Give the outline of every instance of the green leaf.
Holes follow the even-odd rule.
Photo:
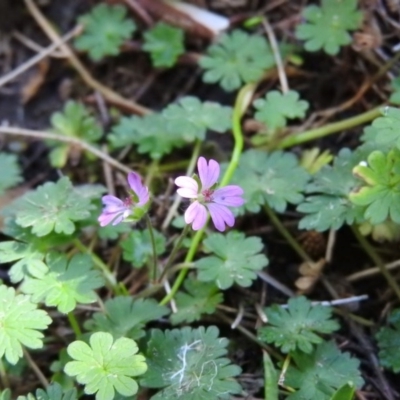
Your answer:
[[[179,56],[184,53],[184,46],[183,42],[184,38],[184,33],[182,29],[171,26],[162,22],[156,24],[153,28],[144,33],[144,42],[143,49],[150,53],[153,65],[156,67],[164,67],[168,68],[174,66]]]
[[[223,357],[227,352],[228,339],[219,337],[219,332],[216,327],[212,326],[206,329],[202,327],[195,329],[187,327],[181,329],[167,330],[163,332],[157,329],[152,330],[146,353],[146,358],[149,367],[147,372],[141,380],[141,384],[145,387],[163,389],[153,396],[151,400],[174,400],[178,398],[182,400],[192,400],[201,399],[205,400],[226,399],[231,399],[231,394],[238,394],[242,391],[240,385],[232,378],[242,372],[238,366],[230,364],[229,359]]]
[[[113,400],[116,391],[125,397],[134,395],[138,390],[138,383],[132,378],[143,374],[147,369],[145,358],[141,355],[137,355],[138,349],[136,342],[128,338],[120,338],[114,341],[111,334],[103,332],[95,332],[90,337],[90,346],[82,341],[75,341],[70,344],[67,349],[68,353],[73,360],[67,363],[64,370],[67,375],[74,376],[79,383],[85,385],[84,392],[89,395],[96,393],[96,400]]]
[[[267,351],[263,349],[263,355],[264,377],[264,398],[268,400],[278,400],[279,395],[278,380],[278,374],[270,357]]]
[[[65,106],[63,112],[56,112],[51,117],[51,122],[53,129],[56,133],[70,137],[82,139],[86,142],[92,143],[98,141],[101,137],[103,132],[101,127],[82,104],[74,101],[68,101]],[[50,159],[52,166],[59,168],[64,167],[68,159],[68,155],[73,149],[73,145],[54,141],[50,141],[49,144],[54,147],[50,154]]]
[[[6,388],[6,389],[0,392],[0,400],[11,400],[11,393],[10,389]]]
[[[400,309],[398,308],[393,311],[390,315],[389,320],[390,327],[384,327],[380,329],[376,336],[378,342],[379,352],[379,356],[381,365],[388,369],[392,370],[396,373],[400,372]]]
[[[245,205],[241,208],[254,213],[260,211],[262,205],[267,204],[276,211],[281,212],[285,211],[288,203],[297,204],[303,200],[303,192],[310,177],[308,173],[300,166],[296,157],[291,153],[285,153],[281,151],[276,151],[269,154],[259,150],[248,150],[241,155],[239,166],[232,177],[232,183],[239,185],[244,189]]]
[[[38,236],[44,236],[53,231],[70,235],[75,231],[75,222],[89,217],[91,208],[90,201],[78,194],[67,177],[63,177],[56,183],[48,182],[23,196],[18,203],[19,209],[16,214],[16,223],[23,227],[32,227],[32,233]]]
[[[359,182],[354,176],[352,172],[353,167],[365,158],[365,151],[357,151],[353,153],[348,149],[342,149],[335,158],[332,166],[328,165],[322,167],[320,171],[315,174],[307,188],[307,192],[314,194],[308,197],[297,207],[297,211],[308,214],[299,221],[299,228],[312,230],[323,231],[330,229],[338,230],[345,223],[350,225],[356,222],[363,222],[363,217],[364,207],[360,207],[353,204],[349,198],[349,193],[355,188],[359,186]]]
[[[45,389],[47,390],[39,389],[36,390],[36,396],[31,395],[33,394],[28,394],[28,396],[18,396],[16,400],[77,400],[78,398],[77,394],[77,390],[74,388],[64,391],[60,384],[56,382],[54,382]]]
[[[49,268],[48,272],[43,276],[38,278],[26,276],[21,289],[24,293],[31,294],[34,302],[43,302],[48,306],[56,306],[59,311],[63,313],[68,313],[75,309],[77,303],[84,304],[92,303],[96,301],[97,297],[94,290],[103,286],[104,282],[100,272],[92,269],[92,261],[90,256],[81,254],[76,254],[69,261],[64,254],[51,253],[46,257],[46,261]]]
[[[371,224],[375,225],[384,222],[388,217],[396,223],[400,223],[400,150],[394,149],[387,154],[375,150],[368,158],[368,165],[357,165],[352,172],[365,181],[361,188],[358,188],[350,194],[350,199],[355,205],[362,206],[366,206],[364,216]]]
[[[0,196],[8,189],[16,185],[22,181],[21,170],[18,164],[16,156],[12,154],[8,154],[4,152],[0,152],[0,171],[7,171],[7,173],[2,173],[0,176]]]
[[[112,129],[112,133],[108,137],[111,145],[115,148],[125,147],[134,144],[138,145],[138,152],[143,154],[148,152],[152,159],[160,159],[163,155],[168,154],[175,148],[181,147],[186,143],[182,136],[184,134],[180,131],[169,132],[167,128],[167,120],[160,114],[151,114],[143,117],[134,116],[129,118],[125,117],[121,119],[119,124]]]
[[[231,128],[231,119],[232,111],[231,107],[222,106],[218,103],[206,101],[202,103],[197,97],[187,96],[180,99],[177,104],[172,104],[163,110],[162,114],[166,120],[168,132],[182,132],[183,138],[187,141],[192,141],[196,139],[204,140],[208,129],[221,133],[225,132]]]
[[[298,39],[305,40],[305,49],[312,52],[322,49],[327,53],[331,55],[337,54],[342,46],[350,44],[352,39],[348,31],[355,30],[361,26],[363,15],[360,11],[357,11],[357,0],[322,0],[321,8],[315,5],[311,5],[305,8],[303,12],[303,17],[307,22],[300,24],[296,30],[296,36]]]
[[[131,297],[123,296],[107,300],[105,303],[105,313],[94,313],[93,318],[85,323],[85,328],[91,331],[104,331],[112,334],[115,340],[121,337],[126,337],[137,340],[145,335],[144,326],[151,321],[155,321],[169,313],[168,307],[161,306],[153,299],[132,299]]]
[[[218,292],[218,288],[212,283],[198,281],[197,279],[190,278],[185,280],[184,287],[188,293],[178,292],[175,297],[175,300],[178,311],[170,316],[171,322],[174,324],[179,324],[183,322],[190,323],[201,319],[202,314],[211,314],[215,312],[216,308],[223,300],[223,294]]]
[[[280,348],[283,353],[287,353],[299,350],[307,353],[311,353],[313,349],[313,345],[321,343],[324,340],[317,334],[326,334],[331,333],[340,328],[340,325],[335,321],[331,319],[332,309],[321,305],[312,306],[311,302],[302,296],[288,300],[288,309],[277,305],[267,308],[265,311],[268,318],[268,325],[259,329],[259,338]]]
[[[132,263],[132,266],[136,268],[142,268],[153,256],[153,251],[149,229],[141,230],[137,230],[131,231],[127,238],[120,243],[123,250],[123,259]],[[156,251],[157,255],[160,255],[164,253],[166,248],[166,240],[164,235],[153,228]]]
[[[4,223],[4,227],[2,233],[16,239],[15,241],[5,241],[0,243],[0,263],[4,263],[15,262],[8,271],[11,281],[14,283],[20,282],[28,274],[35,277],[40,278],[47,272],[48,268],[44,260],[47,252],[57,246],[69,244],[71,240],[68,236],[51,233],[51,234],[39,238],[30,232],[30,228],[24,228],[16,224],[14,216],[5,218]]]
[[[257,237],[246,237],[243,233],[236,231],[230,231],[225,235],[217,233],[210,234],[204,241],[205,249],[215,254],[214,255],[203,258],[194,263],[199,272],[197,277],[201,281],[214,281],[220,289],[226,290],[235,283],[245,287],[250,286],[253,280],[257,277],[256,272],[262,269],[268,265],[268,260],[266,256],[260,253],[263,249],[263,245],[261,239]]]
[[[347,383],[346,383],[334,393],[330,400],[353,400],[355,395],[355,389],[354,385]]]
[[[105,239],[116,240],[122,234],[130,233],[132,231],[132,227],[129,223],[125,222],[126,223],[122,223],[115,225],[110,224],[103,227],[99,227],[98,230],[98,234],[101,239]],[[97,215],[100,215],[100,210],[99,212]]]
[[[84,33],[75,40],[75,47],[79,50],[87,51],[92,59],[97,61],[108,55],[114,56],[119,54],[121,46],[125,40],[129,39],[136,28],[135,24],[130,20],[126,18],[126,8],[120,5],[111,6],[104,4],[99,4],[91,10],[91,12],[79,18],[79,23],[84,26]]]
[[[359,360],[350,357],[349,353],[341,353],[333,342],[323,342],[316,347],[313,353],[309,354],[299,351],[292,353],[292,356],[295,366],[290,366],[286,373],[285,385],[299,390],[294,393],[289,395],[286,400],[329,400],[338,388],[350,382],[354,385],[359,388],[363,385],[363,380],[358,369],[359,365]]]
[[[283,94],[277,91],[271,91],[267,93],[264,99],[258,99],[254,101],[253,106],[258,110],[255,114],[255,119],[265,124],[268,130],[273,130],[287,126],[287,119],[304,118],[309,105],[307,101],[299,100],[299,96],[298,92],[290,90],[289,92]]]
[[[239,30],[235,30],[232,32],[221,36],[216,44],[212,44],[207,50],[207,55],[200,59],[200,66],[206,70],[203,76],[203,81],[207,83],[214,83],[219,82],[223,89],[227,91],[232,91],[239,88],[244,83],[257,82],[263,75],[266,71],[275,65],[275,59],[270,47],[264,37],[256,35],[250,35],[243,31]]]
[[[24,295],[16,295],[13,288],[0,285],[0,299],[3,299],[0,303],[0,358],[4,356],[9,363],[16,364],[19,358],[23,357],[22,346],[34,349],[38,349],[43,347],[43,343],[42,339],[44,336],[40,331],[45,329],[52,321],[45,311],[37,309],[37,305],[31,301],[30,296]]]
[[[16,241],[5,241],[0,243],[0,263],[4,263],[17,261],[8,272],[11,280],[14,283],[20,282],[28,274],[39,278],[44,276],[44,275],[48,270],[48,268],[44,261],[45,254],[38,250],[36,246],[33,244],[24,243]]]
[[[75,137],[83,139],[87,142],[96,142],[102,137],[102,128],[90,114],[83,104],[73,101],[68,101],[65,105],[63,111],[54,113],[51,117],[51,122],[53,129],[57,133],[70,137]]]
[[[392,92],[389,99],[390,102],[397,105],[400,105],[400,77],[396,77],[391,83],[391,86]]]
[[[400,149],[400,133],[398,127],[400,123],[400,109],[392,107],[386,107],[382,109],[383,116],[375,119],[370,126],[365,129],[365,133],[362,139],[367,142],[373,142],[377,147],[373,150],[378,150],[385,151],[390,149],[393,147]]]

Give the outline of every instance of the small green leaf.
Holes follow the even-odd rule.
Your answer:
[[[56,382],[54,382],[45,389],[47,390],[39,389],[36,390],[36,396],[29,394],[26,396],[18,396],[16,400],[77,400],[78,398],[77,394],[77,390],[74,388],[64,391],[60,384]]]
[[[236,231],[231,231],[225,235],[214,233],[208,236],[204,241],[205,249],[214,253],[214,255],[203,258],[197,261],[195,265],[199,272],[198,279],[202,281],[214,281],[220,289],[226,290],[235,283],[245,287],[250,286],[253,280],[257,277],[256,272],[262,269],[268,265],[268,260],[266,256],[260,253],[263,249],[263,245],[260,238],[256,237],[248,237],[247,239],[243,233]]]
[[[0,392],[0,400],[11,400],[11,393],[10,388],[9,390],[8,388]]]
[[[163,110],[162,114],[166,120],[168,132],[182,132],[183,136],[186,141],[192,141],[196,139],[204,140],[208,129],[214,131],[221,133],[225,132],[231,128],[231,119],[232,111],[231,107],[222,106],[218,103],[206,101],[202,103],[197,97],[187,96],[180,99],[177,104],[172,104]]]
[[[349,353],[341,353],[333,342],[322,342],[316,348],[313,353],[309,354],[299,351],[292,353],[292,356],[295,366],[290,366],[286,373],[285,385],[299,390],[294,393],[289,395],[286,400],[329,400],[338,388],[350,382],[355,386],[359,388],[363,385],[363,380],[358,369],[359,365],[359,360],[350,357]]]
[[[65,255],[53,253],[46,256],[46,261],[49,269],[45,275],[38,278],[27,276],[21,288],[23,292],[32,295],[32,300],[36,302],[43,302],[48,306],[56,306],[61,313],[68,313],[75,309],[77,303],[84,304],[93,303],[98,299],[94,290],[103,286],[104,281],[99,271],[92,270],[92,261],[89,255],[78,254],[74,255],[69,261]]]
[[[396,373],[400,372],[400,309],[396,309],[389,315],[389,323],[392,327],[384,327],[380,329],[376,336],[378,342],[380,363],[386,368],[392,370]]]
[[[131,297],[123,296],[110,299],[105,302],[105,313],[94,313],[93,318],[85,323],[85,328],[93,332],[98,331],[104,331],[112,334],[115,340],[121,337],[126,337],[137,340],[145,335],[144,326],[151,321],[155,321],[169,313],[168,307],[161,306],[153,299],[132,299]]]
[[[278,384],[278,374],[269,355],[267,351],[264,350],[263,353],[264,378],[264,398],[267,400],[278,400],[279,393]]]
[[[355,389],[354,385],[347,383],[346,383],[334,393],[330,400],[353,400],[355,395]]]
[[[141,381],[143,387],[163,389],[153,396],[151,400],[193,400],[202,399],[206,400],[225,399],[231,399],[231,394],[241,394],[241,386],[233,378],[241,372],[238,366],[230,364],[229,360],[223,357],[227,352],[226,348],[228,344],[227,339],[219,337],[219,332],[216,327],[212,326],[206,329],[202,327],[195,329],[187,327],[181,329],[167,330],[163,332],[157,329],[152,330],[146,353],[146,358],[149,368]]]
[[[102,137],[102,128],[90,114],[88,110],[80,103],[73,101],[68,101],[65,105],[63,111],[54,113],[51,117],[51,122],[53,129],[56,133],[70,137],[75,137],[84,139],[87,142],[96,142]]]
[[[92,207],[89,200],[78,194],[67,177],[63,177],[56,183],[48,182],[23,196],[18,203],[18,210],[16,214],[16,222],[23,227],[32,227],[32,233],[38,236],[44,236],[53,231],[57,233],[72,234],[75,230],[75,226],[74,222],[85,219],[90,216],[90,211]]]
[[[215,312],[216,308],[223,300],[223,295],[217,291],[219,290],[214,283],[202,282],[192,278],[190,278],[185,280],[184,287],[188,293],[178,292],[175,297],[175,300],[178,311],[170,315],[171,322],[174,324],[179,324],[183,322],[190,323],[201,319],[202,314],[211,314]]]
[[[310,177],[308,173],[300,166],[296,157],[291,153],[285,153],[281,151],[276,151],[269,154],[259,150],[248,150],[241,155],[239,166],[232,177],[232,183],[239,185],[243,188],[245,203],[242,209],[255,213],[260,211],[262,205],[267,203],[270,207],[279,212],[285,212],[288,203],[297,204],[303,200],[303,192]]]
[[[357,165],[353,170],[354,174],[364,180],[365,184],[360,188],[350,193],[350,199],[355,205],[362,206],[366,206],[364,217],[371,223],[375,225],[384,222],[388,217],[396,223],[400,223],[400,150],[394,149],[387,154],[375,150],[368,158],[368,165]]]
[[[168,68],[174,66],[179,56],[184,53],[184,46],[183,42],[184,38],[184,33],[182,29],[171,26],[162,22],[156,24],[153,28],[144,33],[144,42],[143,49],[150,53],[153,65],[156,67],[164,67]]]
[[[239,30],[235,30],[232,32],[221,36],[216,44],[212,44],[207,50],[207,55],[200,59],[200,66],[206,70],[203,76],[203,81],[207,83],[214,83],[219,82],[223,89],[227,91],[232,91],[239,88],[244,83],[257,82],[267,70],[275,65],[275,59],[270,47],[264,37],[256,35],[250,35],[243,31]]]
[[[267,129],[272,131],[276,129],[285,127],[287,123],[287,119],[304,118],[309,105],[307,101],[299,100],[299,96],[298,92],[292,90],[283,94],[277,91],[272,91],[268,92],[264,99],[258,99],[254,101],[253,106],[258,110],[255,114],[255,118],[266,125]]]
[[[147,369],[145,358],[141,355],[137,355],[138,349],[136,343],[132,339],[124,338],[120,338],[114,341],[111,334],[103,332],[96,332],[90,336],[90,346],[82,341],[75,341],[70,344],[67,349],[68,353],[73,360],[67,363],[65,367],[65,373],[71,376],[76,376],[77,381],[81,384],[85,385],[84,392],[89,395],[96,393],[96,400],[113,400],[116,391],[125,397],[132,396],[138,391],[138,383],[132,378],[143,374]]]
[[[271,343],[280,348],[283,353],[287,353],[292,352],[297,349],[307,353],[311,353],[313,349],[313,345],[321,343],[324,340],[316,334],[328,334],[340,328],[339,324],[331,318],[332,308],[319,305],[313,306],[304,296],[289,299],[287,310],[277,305],[267,308],[265,311],[268,318],[268,325],[259,329],[259,336],[261,340]]]
[[[363,222],[364,207],[357,206],[350,201],[349,194],[353,189],[359,186],[359,182],[352,172],[353,167],[363,160],[366,154],[364,149],[360,149],[354,152],[346,148],[341,150],[335,158],[332,166],[328,165],[322,167],[320,171],[313,175],[312,180],[307,187],[307,192],[313,194],[305,199],[297,208],[297,210],[308,215],[300,219],[299,228],[321,231],[332,229],[337,230],[345,223],[350,225],[356,222]]]
[[[84,26],[84,33],[75,40],[75,47],[79,50],[87,51],[92,59],[96,61],[100,60],[108,55],[114,56],[119,54],[121,46],[125,40],[129,39],[136,28],[135,24],[130,20],[126,18],[126,8],[120,5],[110,6],[106,4],[100,4],[92,9],[90,13],[86,14],[79,19],[79,23]]]
[[[153,256],[153,251],[149,229],[143,230],[134,230],[120,243],[123,250],[123,259],[132,263],[133,268],[142,268]],[[160,255],[164,253],[166,248],[166,241],[165,236],[153,228],[156,251],[157,255]]]
[[[7,361],[12,364],[16,364],[19,358],[23,357],[22,345],[34,349],[38,349],[43,347],[43,343],[42,339],[44,336],[41,330],[47,329],[47,327],[52,321],[45,311],[37,309],[37,305],[31,301],[30,296],[24,295],[16,295],[13,288],[0,285],[0,299],[3,299],[0,303],[0,359],[4,354]]]
[[[44,261],[45,254],[38,250],[36,246],[33,244],[24,243],[16,241],[5,241],[0,243],[0,262],[3,263],[18,261],[10,268],[9,273],[10,278],[13,283],[21,282],[27,274],[29,274],[38,278],[43,277],[48,270],[48,268]]]
[[[357,0],[322,0],[321,8],[315,5],[311,5],[305,8],[303,12],[303,17],[307,22],[300,24],[296,30],[296,37],[306,41],[305,45],[305,49],[312,52],[322,49],[327,53],[331,55],[336,55],[339,51],[341,46],[350,44],[352,39],[348,31],[355,30],[359,28],[362,22],[363,14],[357,10]]]
[[[176,131],[172,132],[168,131],[166,118],[159,114],[154,113],[143,117],[134,116],[129,118],[125,117],[121,119],[119,124],[113,128],[112,132],[108,137],[111,145],[115,148],[125,147],[134,144],[138,145],[138,153],[148,153],[152,159],[160,159],[163,155],[168,154],[175,148],[182,147],[185,143],[182,131]]]
[[[397,105],[400,105],[400,77],[396,77],[391,83],[391,86],[392,92],[389,99],[390,102]]]
[[[400,123],[400,109],[392,107],[386,107],[382,109],[383,116],[375,119],[370,126],[365,129],[365,133],[362,139],[367,142],[371,141],[377,143],[375,144],[380,147],[373,149],[384,151],[391,149],[393,147],[400,149],[400,133],[398,127]]]
[[[22,181],[21,170],[18,164],[16,156],[12,154],[8,154],[4,152],[0,152],[0,171],[7,171],[7,173],[0,174],[0,195],[4,193],[8,189],[16,185]]]

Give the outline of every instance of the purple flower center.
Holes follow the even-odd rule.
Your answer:
[[[212,202],[213,200],[213,196],[214,190],[208,189],[206,189],[201,192],[201,193],[203,197],[205,202]]]
[[[132,207],[134,204],[133,200],[131,199],[133,198],[128,197],[124,199],[123,202],[124,206],[128,208]]]

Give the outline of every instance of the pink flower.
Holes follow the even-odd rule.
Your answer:
[[[139,220],[147,210],[149,201],[149,192],[147,187],[143,185],[140,176],[134,172],[130,172],[127,179],[132,192],[129,197],[122,200],[112,195],[106,195],[101,198],[104,206],[102,213],[98,218],[98,221],[102,227],[112,223],[112,225],[116,225],[132,215],[134,221]]]
[[[238,207],[244,204],[242,188],[236,185],[229,185],[221,188],[215,189],[216,184],[220,173],[220,167],[217,161],[211,159],[208,164],[204,157],[199,157],[197,166],[201,185],[200,189],[197,181],[191,177],[181,176],[175,179],[175,184],[180,187],[177,191],[180,196],[187,198],[193,199],[191,204],[185,212],[185,222],[192,225],[193,230],[199,230],[205,225],[207,218],[207,209],[210,214],[213,222],[217,230],[224,231],[226,226],[233,227],[235,219],[233,214],[228,207]]]

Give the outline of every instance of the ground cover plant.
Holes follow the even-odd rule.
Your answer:
[[[19,399],[71,400],[156,399],[206,400],[227,399],[306,400],[398,399],[400,395],[400,294],[399,271],[400,210],[399,3],[387,1],[325,0],[314,2],[213,1],[167,2],[159,0],[45,1],[25,0],[17,7],[6,0],[0,13],[0,400]]]

